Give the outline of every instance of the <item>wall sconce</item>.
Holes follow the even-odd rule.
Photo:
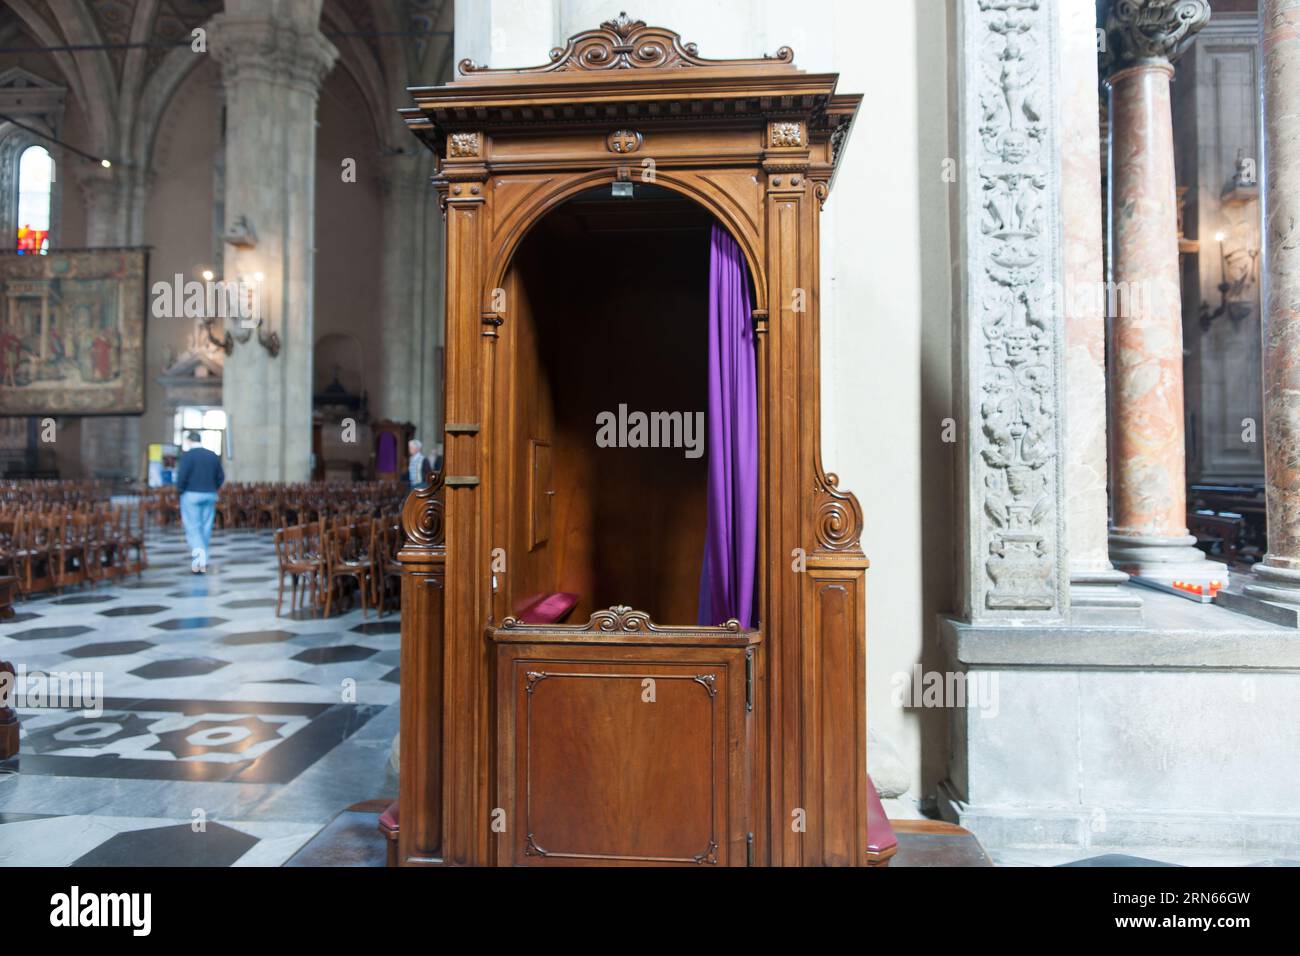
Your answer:
[[[265,277],[261,271],[240,277],[239,284],[241,295],[247,293],[249,304],[245,311],[252,314],[252,318],[241,318],[239,324],[242,330],[234,335],[235,342],[246,344],[252,337],[255,328],[258,344],[264,348],[273,359],[280,353],[281,342],[277,332],[268,330],[260,314],[261,286]]]
[[[1219,231],[1213,236],[1219,247],[1221,279],[1217,286],[1220,296],[1220,304],[1212,312],[1206,302],[1201,303],[1200,320],[1202,332],[1208,332],[1214,322],[1226,313],[1233,325],[1237,326],[1253,311],[1248,292],[1254,284],[1259,250],[1246,247],[1230,253],[1225,250],[1226,233]]]
[[[254,328],[257,332],[257,341],[273,358],[278,356],[281,344],[278,333],[267,330],[260,315],[261,284],[265,278],[262,272],[240,277],[236,282],[235,293],[241,331],[233,333],[224,327],[226,320],[233,316],[220,314],[226,309],[219,308],[213,309],[200,320],[210,343],[228,355],[232,354],[236,343],[245,344],[252,339]],[[209,289],[216,278],[212,270],[206,268],[201,274]],[[221,302],[226,303],[231,300],[223,292]],[[216,331],[219,327],[221,332],[219,337]]]
[[[218,337],[214,331],[214,327],[219,317],[211,314],[205,314],[199,320],[210,344],[224,352],[228,357],[233,351],[234,343],[229,331],[223,330],[223,337]],[[216,274],[210,269],[205,269],[200,273],[207,289],[214,280]]]

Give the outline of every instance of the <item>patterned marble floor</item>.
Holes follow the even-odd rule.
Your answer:
[[[151,535],[148,571],[117,585],[78,589],[21,602],[13,619],[0,623],[0,657],[31,673],[79,672],[102,684],[102,713],[46,707],[20,707],[21,754],[0,764],[0,865],[279,865],[346,806],[396,791],[387,761],[398,718],[399,620],[394,611],[381,620],[354,609],[326,620],[301,612],[275,616],[276,564],[269,532],[216,532],[207,576],[190,575],[187,549],[178,529]]]

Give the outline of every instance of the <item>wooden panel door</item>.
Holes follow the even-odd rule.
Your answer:
[[[506,810],[505,831],[498,834],[498,862],[505,865],[746,865],[749,833],[747,783],[746,648],[729,648],[705,652],[709,659],[692,660],[702,649],[555,645],[502,645],[498,665],[499,804]]]

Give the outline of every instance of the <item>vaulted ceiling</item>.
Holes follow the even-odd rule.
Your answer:
[[[174,92],[200,59],[189,50],[191,34],[223,9],[222,0],[6,0],[0,11],[0,67],[9,51],[42,51],[51,61],[50,79],[61,78],[86,115],[91,140],[89,151],[147,166],[157,122]],[[452,0],[324,0],[321,28],[341,52],[337,67],[349,71],[369,105],[381,145],[403,144],[403,128],[394,111],[406,104],[405,87],[437,82],[447,77],[452,57]]]

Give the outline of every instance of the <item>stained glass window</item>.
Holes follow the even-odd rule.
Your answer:
[[[45,254],[49,247],[52,175],[53,165],[49,152],[41,146],[33,145],[24,150],[19,159],[18,189],[17,250],[20,254]]]

